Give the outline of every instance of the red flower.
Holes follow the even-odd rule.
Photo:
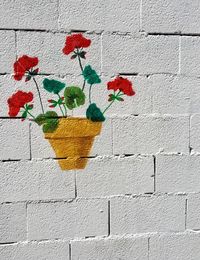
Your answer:
[[[14,117],[19,113],[20,109],[20,108],[24,107],[25,104],[31,102],[33,99],[33,93],[29,92],[18,91],[10,97],[7,102],[9,106],[9,116]]]
[[[63,51],[63,53],[67,55],[74,51],[77,48],[86,48],[90,46],[91,42],[91,40],[90,39],[86,39],[82,34],[74,34],[70,36],[67,36],[66,38],[65,47],[64,47],[62,51]]]
[[[30,57],[26,55],[24,55],[18,59],[14,64],[14,79],[18,81],[20,81],[27,71],[28,73],[30,69],[36,66],[37,66],[38,62],[38,58],[36,57]],[[38,72],[38,69],[37,70]]]
[[[107,83],[107,88],[108,90],[112,90],[116,91],[118,90],[122,92],[128,96],[132,96],[135,95],[135,92],[132,87],[132,82],[125,78],[117,76],[114,80]]]

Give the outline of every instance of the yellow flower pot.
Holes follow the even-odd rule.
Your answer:
[[[61,170],[84,169],[86,166],[87,162],[93,143],[95,136],[99,135],[101,131],[102,126],[102,122],[93,122],[85,118],[76,118],[70,117],[72,118],[60,118],[58,128],[52,133],[45,133],[45,138],[48,139],[51,145],[54,150],[60,166]]]

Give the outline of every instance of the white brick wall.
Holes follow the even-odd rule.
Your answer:
[[[200,0],[194,0],[109,0],[96,1],[90,0],[34,0],[1,0],[0,5],[0,260],[165,260],[200,260],[200,254],[200,77]],[[13,80],[13,62],[22,54],[39,57],[40,73],[51,79],[55,78],[69,85],[81,85],[82,79],[78,63],[62,53],[66,36],[73,32],[80,32],[92,40],[92,44],[83,63],[92,65],[101,76],[102,83],[94,87],[92,96],[97,105],[103,108],[107,107],[107,96],[106,83],[119,74],[131,80],[136,92],[135,97],[125,97],[125,101],[115,105],[109,110],[100,136],[96,138],[86,169],[79,171],[61,171],[51,146],[44,138],[41,128],[31,122],[21,122],[20,118],[8,118],[7,100],[15,90],[34,91],[36,99],[34,104],[36,114],[41,112],[33,82],[17,82]],[[53,97],[42,89],[41,94],[43,104],[46,110],[49,104],[46,100]],[[73,116],[84,116],[87,104],[73,112]],[[36,78],[40,86],[44,76],[39,74]]]

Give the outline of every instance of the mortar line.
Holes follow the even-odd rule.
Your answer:
[[[105,76],[111,77],[111,78],[116,76],[117,75],[123,76],[144,77],[148,77],[156,75],[170,76],[187,78],[190,79],[200,79],[200,76],[196,75],[197,76],[192,76],[185,74],[173,73],[165,72],[151,73],[147,73],[129,72],[120,72],[116,74],[108,74],[103,72],[101,75],[102,76],[107,77]],[[71,73],[64,74],[50,73],[38,73],[37,77],[48,76],[54,76],[59,77],[64,79],[64,78],[73,76],[74,77],[78,76],[81,74],[76,74],[78,75]],[[13,76],[13,73],[5,72],[0,72],[0,76],[4,76],[8,75],[9,76]]]
[[[28,242],[28,201],[26,204],[26,239]]]
[[[69,260],[72,260],[72,254],[71,241],[69,244]]]
[[[187,230],[187,220],[188,206],[188,200],[186,197],[185,206],[185,230]]]
[[[111,209],[110,205],[111,203],[109,199],[108,201],[108,236],[110,236],[111,230]]]
[[[178,70],[178,74],[181,74],[181,37],[179,37],[179,65],[177,66],[179,66]]]
[[[100,33],[97,29],[97,31],[93,30],[92,33],[91,30],[87,30],[67,29],[41,29],[37,28],[33,29],[29,28],[10,28],[4,27],[6,28],[0,27],[0,31],[12,31],[31,32],[37,32],[54,33],[52,34],[59,33],[67,33],[78,32],[87,33],[92,34],[90,33],[96,34],[100,34]],[[157,36],[187,36],[200,37],[200,33],[188,33],[174,32],[170,32],[164,33],[166,32],[151,32],[141,31],[145,33],[146,33],[147,37],[148,35]],[[115,31],[105,30],[101,30],[101,34],[103,32],[114,34],[118,34],[119,35],[123,34],[128,35],[132,35],[134,36],[136,34],[131,34],[131,31]],[[139,27],[141,23],[139,19]],[[142,0],[141,1],[142,3]],[[140,10],[139,11],[140,13]]]
[[[191,119],[192,115],[190,113],[189,118],[189,154],[190,156],[192,152],[191,141]]]
[[[154,169],[154,194],[156,191],[156,157],[157,156],[153,155]]]
[[[78,172],[74,171],[74,175],[75,187],[75,200],[77,197],[77,173]]]
[[[161,35],[166,36],[184,36],[199,37],[200,35],[200,33],[189,33],[173,32],[170,33],[166,32],[168,33],[162,32],[147,32],[147,35],[158,36],[163,36]]]

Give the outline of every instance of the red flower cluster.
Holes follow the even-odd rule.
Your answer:
[[[18,59],[14,64],[14,79],[18,81],[20,81],[27,71],[28,73],[30,69],[36,66],[37,66],[38,62],[38,58],[36,57],[30,57],[26,55],[24,55]],[[38,73],[38,70],[37,71]]]
[[[86,38],[81,34],[72,34],[74,35],[68,36],[66,38],[65,47],[64,47],[62,51],[63,51],[63,53],[67,55],[74,51],[77,48],[86,48],[90,46],[91,42],[91,40]]]
[[[114,79],[114,80],[107,83],[107,88],[108,90],[112,90],[116,91],[118,90],[122,92],[126,95],[128,96],[132,96],[135,95],[135,92],[132,87],[132,82],[125,78],[121,77],[118,77]]]
[[[9,116],[14,117],[19,113],[20,109],[20,108],[24,107],[24,105],[32,101],[33,99],[33,93],[29,92],[18,91],[10,97],[7,102],[8,102],[9,108]]]

